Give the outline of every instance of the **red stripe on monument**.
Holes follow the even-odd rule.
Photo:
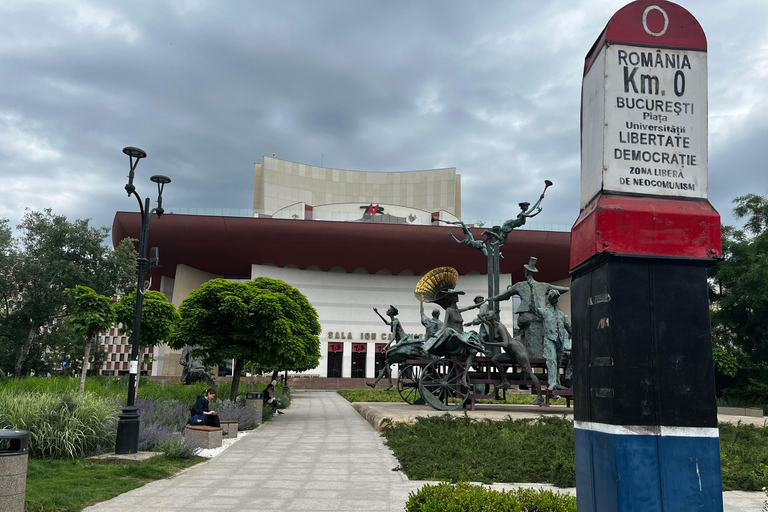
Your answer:
[[[598,195],[583,211],[572,228],[571,239],[570,268],[573,269],[594,256],[605,252],[617,255],[712,259],[722,257],[720,216],[707,201],[697,201],[611,195]]]

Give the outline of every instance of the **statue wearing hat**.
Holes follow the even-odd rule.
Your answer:
[[[507,300],[516,295],[520,297],[521,303],[517,310],[518,316],[518,325],[521,331],[523,343],[528,351],[529,356],[533,358],[544,358],[544,334],[540,309],[546,306],[545,296],[551,290],[556,290],[561,293],[569,292],[569,288],[550,284],[537,282],[533,277],[538,270],[536,267],[537,257],[530,257],[529,263],[524,265],[526,281],[521,281],[507,287],[506,291],[488,300],[493,301],[502,301]]]

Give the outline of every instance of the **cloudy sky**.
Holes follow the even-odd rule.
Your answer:
[[[463,216],[466,221],[501,220],[514,215],[521,200],[535,201],[546,177],[556,183],[548,192],[539,222],[571,226],[579,212],[579,113],[583,58],[613,13],[628,2],[621,0],[460,1],[456,0],[389,1],[329,0],[284,1],[158,0],[146,1],[2,0],[0,11],[0,215],[16,225],[24,210],[50,208],[71,218],[92,218],[95,226],[111,225],[116,210],[137,210],[136,202],[123,191],[129,164],[123,146],[142,147],[149,155],[138,166],[137,184],[140,195],[154,194],[149,175],[166,174],[173,180],[164,193],[165,208],[252,207],[253,165],[267,155],[298,162],[353,170],[396,171],[455,167],[463,179]],[[768,5],[764,0],[698,0],[681,3],[700,21],[709,42],[709,197],[726,222],[733,224],[731,198],[748,193],[766,194],[765,150],[768,145]]]

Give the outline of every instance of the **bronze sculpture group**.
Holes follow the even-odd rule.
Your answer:
[[[560,294],[567,292],[568,288],[535,281],[531,276],[535,271],[536,258],[532,257],[525,267],[527,279],[510,286],[504,293],[486,300],[481,296],[476,297],[471,306],[458,308],[459,296],[464,293],[453,289],[441,290],[441,303],[445,308],[445,323],[438,321],[439,310],[434,310],[432,320],[423,315],[423,301],[420,306],[427,335],[425,339],[413,338],[406,335],[399,321],[397,308],[391,305],[387,311],[388,321],[374,310],[391,329],[393,338],[385,347],[386,355],[385,363],[376,380],[366,384],[373,388],[382,378],[388,377],[387,391],[393,387],[390,365],[411,360],[435,359],[439,357],[461,356],[466,358],[465,366],[469,368],[478,353],[489,356],[498,369],[502,382],[497,389],[506,389],[510,387],[505,371],[499,363],[517,363],[537,390],[537,397],[533,405],[542,403],[541,389],[538,379],[531,369],[530,357],[546,358],[548,388],[554,390],[568,389],[560,383],[559,369],[564,355],[570,351],[571,345],[570,335],[571,327],[566,315],[557,306]],[[507,300],[516,295],[522,299],[518,311],[518,323],[522,335],[516,337],[501,323],[498,312],[488,307],[492,300]],[[464,324],[462,313],[476,308],[480,310],[477,318]],[[480,324],[480,331],[466,331],[462,328]],[[471,386],[464,375],[461,382],[466,388]]]
[[[397,317],[398,309],[391,305],[387,312],[389,321],[374,310],[385,323],[391,327],[392,339],[387,345],[385,364],[375,381],[366,384],[373,388],[385,375],[389,382],[387,390],[393,388],[390,364],[418,361],[426,363],[442,358],[464,357],[464,372],[457,384],[470,389],[467,373],[478,354],[489,356],[497,369],[502,383],[496,384],[496,389],[508,389],[510,385],[503,364],[516,363],[537,390],[537,397],[533,404],[541,404],[543,400],[539,380],[532,370],[529,358],[542,358],[546,359],[548,390],[567,390],[560,380],[560,368],[564,354],[569,354],[571,347],[570,333],[571,327],[566,315],[558,307],[559,296],[568,291],[568,287],[535,281],[537,258],[533,257],[524,265],[525,279],[510,286],[502,293],[498,292],[500,246],[504,246],[511,231],[525,224],[526,220],[539,214],[544,193],[552,183],[547,180],[540,198],[532,207],[526,202],[519,204],[521,211],[515,218],[507,221],[500,227],[484,231],[485,241],[476,240],[464,222],[448,222],[460,226],[464,234],[463,240],[448,232],[458,242],[481,251],[489,260],[489,299],[476,296],[471,306],[459,308],[459,297],[465,293],[455,289],[458,273],[449,267],[434,269],[420,280],[415,293],[420,302],[421,321],[426,330],[425,340],[407,337]],[[427,387],[420,388],[423,396],[432,406],[448,405],[449,395],[458,393],[458,387],[453,392],[444,385],[453,378],[448,370],[427,363],[423,381],[430,379],[441,390],[430,397]],[[519,297],[521,303],[517,309],[520,335],[515,337],[500,321],[498,303],[515,297]],[[432,319],[424,314],[424,302],[438,303],[445,311],[444,322],[440,322],[438,309],[432,310]],[[479,308],[478,317],[465,324],[461,313]],[[480,325],[479,332],[463,328]]]

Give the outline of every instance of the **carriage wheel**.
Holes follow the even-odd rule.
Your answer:
[[[436,410],[454,410],[459,408],[465,403],[469,391],[462,383],[465,371],[462,365],[450,359],[441,359],[430,363],[425,367],[419,380],[419,390],[424,400]]]
[[[408,365],[402,368],[398,375],[397,390],[403,400],[410,405],[423,405],[424,401],[419,390],[419,380],[422,373],[422,366]]]

